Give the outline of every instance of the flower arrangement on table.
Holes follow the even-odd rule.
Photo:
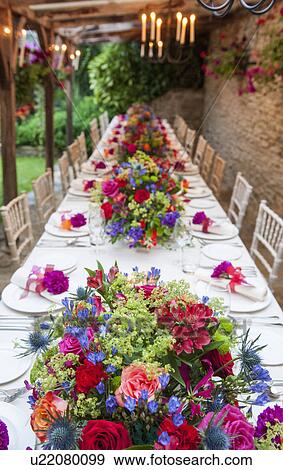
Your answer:
[[[52,325],[44,323],[35,338],[30,334],[31,350],[37,349],[39,353],[31,372],[30,383],[25,384],[31,392],[29,399],[32,408],[31,426],[45,449],[69,450],[74,449],[93,450],[134,448],[171,450],[217,449],[252,450],[256,444],[276,447],[278,440],[278,432],[282,433],[282,409],[260,415],[258,426],[254,427],[249,421],[251,404],[266,404],[270,377],[261,364],[258,347],[255,341],[249,341],[247,334],[238,339],[234,334],[231,321],[221,315],[221,304],[218,300],[198,299],[190,293],[189,286],[185,281],[160,282],[160,270],[153,268],[146,273],[134,268],[132,274],[122,274],[115,264],[107,274],[99,263],[96,271],[88,270],[87,288],[78,287],[77,294],[63,300],[64,309],[60,337],[53,333]],[[234,362],[238,363],[238,375],[234,374]],[[230,349],[232,344],[234,350],[233,357]]]
[[[179,189],[178,183],[166,172],[161,169],[150,157],[138,150],[128,161],[123,163],[114,170],[114,176],[101,183],[97,183],[95,188],[91,193],[92,201],[100,203],[106,219],[106,232],[110,237],[112,244],[119,240],[128,240],[130,248],[139,246],[150,248],[160,243],[166,242],[172,234],[176,221],[180,216],[180,212],[183,208],[176,195]]]

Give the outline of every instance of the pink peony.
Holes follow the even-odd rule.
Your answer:
[[[102,190],[104,195],[108,197],[113,198],[117,195],[119,191],[119,187],[118,183],[114,180],[107,180],[102,183]]]
[[[125,397],[129,397],[133,398],[137,400],[139,399],[143,390],[146,390],[148,393],[148,400],[154,399],[154,395],[156,391],[160,388],[160,383],[157,377],[153,376],[154,377],[149,378],[147,374],[146,368],[144,365],[136,364],[132,364],[124,369],[121,376],[121,383],[120,387],[116,390],[115,394],[117,402],[120,406],[124,406],[123,399]]]
[[[199,424],[198,429],[202,431],[206,430],[210,424],[216,425],[219,423],[231,440],[230,450],[254,450],[254,427],[248,422],[246,418],[238,408],[229,404],[228,404],[219,412],[215,415],[212,411],[208,413]]]

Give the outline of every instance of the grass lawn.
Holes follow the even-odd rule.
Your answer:
[[[17,165],[18,192],[19,194],[22,192],[28,192],[32,190],[32,181],[45,171],[45,162],[44,158],[35,156],[33,157],[17,157],[16,163]],[[2,163],[1,161],[0,170],[0,207],[3,202],[2,171]]]

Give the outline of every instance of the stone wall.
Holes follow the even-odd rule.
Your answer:
[[[202,120],[204,99],[204,89],[187,89],[181,88],[168,91],[165,95],[156,99],[152,102],[152,106],[155,112],[164,118],[168,119],[171,122],[173,122],[175,115],[179,114],[184,117],[189,126],[194,129],[198,128]]]
[[[223,197],[228,201],[237,171],[241,171],[254,188],[252,202],[249,207],[247,220],[252,232],[259,203],[261,199],[266,199],[271,207],[283,217],[283,92],[282,81],[273,87],[269,86],[264,88],[259,86],[256,93],[239,96],[238,91],[239,83],[237,78],[233,78],[224,88],[208,115],[203,127],[203,133],[209,142],[221,155],[226,161],[226,170],[223,189]],[[245,14],[230,17],[222,24],[220,28],[213,31],[210,36],[210,45],[215,44],[220,33],[225,34],[231,43],[239,34],[244,34],[248,37],[253,33],[255,26],[255,19],[253,15]],[[204,114],[206,113],[224,84],[223,80],[207,77],[205,81]],[[261,47],[264,40],[263,34],[261,32],[254,37],[252,46],[256,48]]]

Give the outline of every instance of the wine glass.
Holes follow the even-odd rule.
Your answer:
[[[189,246],[191,246],[192,242],[192,238],[190,221],[182,218],[179,218],[176,223],[173,234],[175,242],[176,242],[180,249],[180,260],[181,266],[183,265],[184,251],[184,247]]]
[[[104,231],[105,220],[103,214],[99,205],[91,203],[89,208],[88,223],[90,235],[90,241],[91,245],[97,246],[102,245],[105,243]]]

